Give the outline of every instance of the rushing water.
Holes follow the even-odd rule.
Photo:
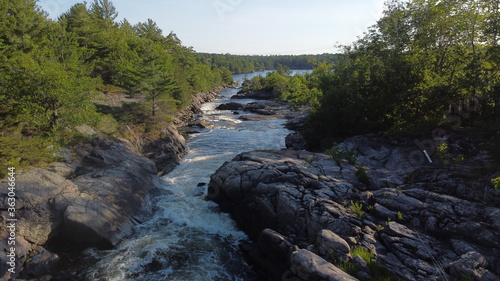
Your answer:
[[[208,280],[259,280],[242,256],[237,246],[241,240],[247,239],[246,235],[238,229],[227,213],[221,213],[215,203],[204,200],[210,176],[226,161],[230,160],[239,153],[258,149],[280,149],[284,147],[284,140],[289,131],[283,127],[284,120],[252,121],[240,121],[232,112],[215,110],[218,104],[227,102],[232,95],[236,94],[237,89],[223,90],[220,99],[203,105],[203,120],[214,125],[209,128],[200,130],[199,134],[192,135],[187,142],[188,154],[174,171],[163,177],[164,184],[167,194],[154,199],[156,213],[151,220],[138,226],[134,235],[121,243],[114,249],[106,251],[87,251],[86,255],[93,257],[96,262],[85,273],[85,280],[183,280],[187,281]],[[235,75],[235,80],[240,81],[245,78],[250,78],[259,73],[247,75]],[[243,103],[251,100],[238,100]]]

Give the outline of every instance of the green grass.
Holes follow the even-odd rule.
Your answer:
[[[351,254],[354,258],[354,256],[358,255],[366,262],[371,274],[372,279],[368,280],[379,281],[394,281],[399,280],[390,275],[386,268],[377,262],[376,262],[374,254],[368,250],[362,247],[356,247],[351,249]],[[366,280],[357,276],[359,269],[353,262],[343,262],[338,265],[340,269],[341,269],[352,276],[356,277],[362,281]]]

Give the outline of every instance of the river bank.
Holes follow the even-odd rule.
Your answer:
[[[17,225],[15,250],[16,254],[14,272],[7,271],[7,260],[6,251],[0,252],[0,275],[3,280],[41,278],[50,279],[49,273],[61,262],[60,254],[95,247],[103,249],[114,247],[133,232],[135,226],[147,220],[153,212],[151,202],[153,198],[164,192],[161,188],[163,184],[159,176],[169,172],[178,165],[186,152],[185,139],[178,131],[176,126],[186,126],[200,111],[200,107],[203,103],[215,99],[223,88],[194,96],[190,106],[176,115],[175,124],[170,124],[163,129],[161,138],[156,139],[140,136],[127,140],[98,134],[89,127],[81,127],[81,131],[91,136],[94,140],[69,150],[65,149],[60,155],[66,161],[56,163],[44,168],[34,168],[19,172],[16,176],[17,214],[19,218]],[[3,217],[0,236],[4,238],[8,236],[5,217]],[[2,249],[8,249],[7,239],[2,239]],[[0,196],[7,198],[7,190],[2,190]],[[6,200],[2,200],[2,209],[7,209]]]
[[[444,162],[437,153],[429,155],[434,161],[430,164],[415,140],[444,141],[433,139],[431,133],[405,137],[386,137],[378,135],[357,136],[345,140],[330,151],[330,155],[295,150],[257,151],[243,153],[226,163],[211,177],[208,198],[218,203],[223,211],[229,213],[254,242],[243,246],[250,260],[272,280],[489,280],[499,280],[500,245],[497,238],[500,234],[500,191],[493,188],[490,179],[498,175],[489,166],[494,157],[486,151],[479,148],[485,145],[459,132],[448,132],[443,138],[453,150],[469,156],[462,162]],[[350,274],[341,274],[339,267]]]

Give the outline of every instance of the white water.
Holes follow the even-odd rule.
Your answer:
[[[187,281],[208,280],[259,280],[256,275],[247,264],[239,251],[237,246],[240,241],[247,239],[246,235],[238,229],[229,216],[219,211],[217,204],[204,200],[206,190],[210,177],[222,164],[241,152],[259,149],[280,149],[284,147],[284,140],[289,131],[283,127],[284,120],[256,121],[241,121],[232,112],[215,110],[217,105],[228,102],[229,97],[236,93],[238,89],[230,89],[222,92],[222,98],[213,102],[204,104],[202,109],[204,113],[202,119],[213,124],[212,128],[202,129],[200,133],[189,138],[187,155],[176,169],[164,177],[164,187],[170,194],[154,199],[156,212],[151,220],[137,227],[135,235],[124,241],[115,249],[107,251],[88,251],[86,255],[93,255],[99,261],[86,272],[86,280],[183,280]],[[207,184],[200,187],[199,182]],[[243,75],[234,79],[243,79]],[[249,102],[240,100],[237,102]]]

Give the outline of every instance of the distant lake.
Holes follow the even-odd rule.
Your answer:
[[[251,79],[256,76],[260,76],[259,75],[264,77],[269,73],[273,71],[274,70],[267,70],[263,71],[254,72],[250,73],[240,74],[233,75],[233,80],[236,82],[240,83],[244,81],[246,79],[245,78],[250,80]],[[313,71],[312,69],[306,69],[304,70],[291,70],[292,74],[293,75],[298,74],[302,74],[309,73]]]

